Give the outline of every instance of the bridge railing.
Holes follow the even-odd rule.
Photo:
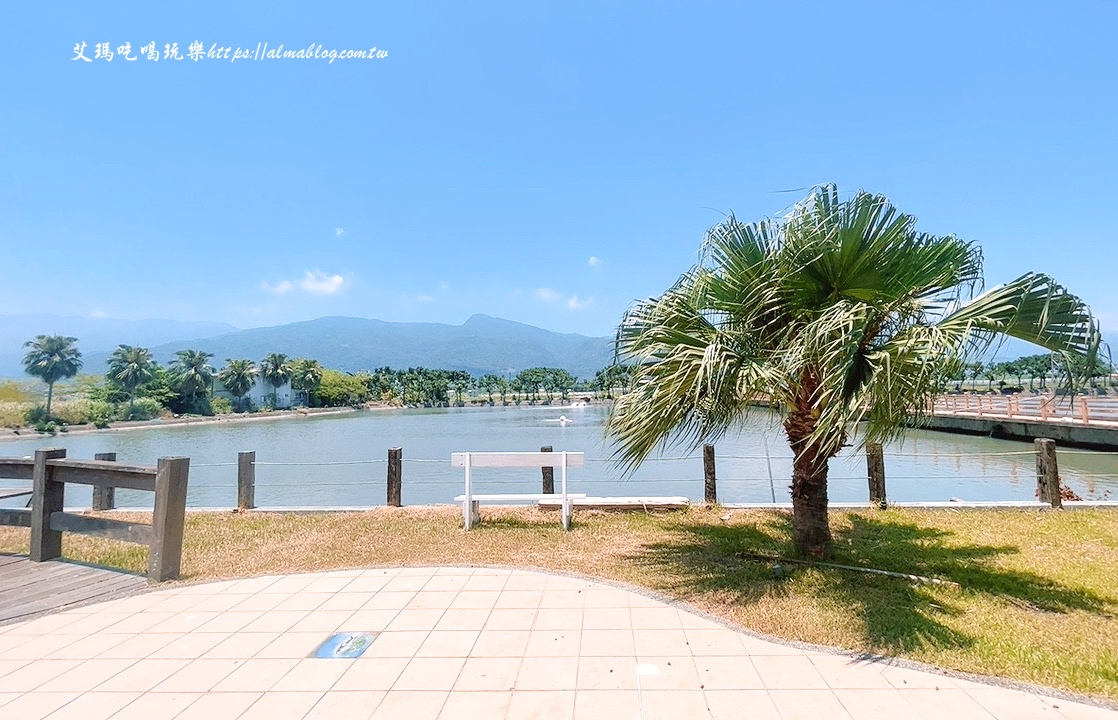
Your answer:
[[[965,415],[977,417],[994,416],[1000,418],[1043,421],[1069,421],[1087,424],[1096,423],[1118,423],[1118,402],[1104,397],[1074,396],[1054,396],[961,394],[941,396],[934,399],[931,410],[933,414],[948,415]]]
[[[33,458],[0,458],[0,478],[32,480],[32,503],[30,509],[0,509],[0,525],[28,526],[31,530],[30,559],[36,563],[61,557],[63,532],[73,532],[143,544],[149,547],[148,578],[158,582],[179,578],[180,574],[189,465],[189,458],[181,457],[160,458],[155,466],[126,465],[106,460],[88,460],[66,459],[64,449],[37,449]],[[90,485],[96,488],[121,488],[153,492],[155,496],[152,524],[136,523],[64,512],[63,503],[66,483]]]

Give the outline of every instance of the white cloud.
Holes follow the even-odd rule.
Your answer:
[[[445,281],[443,281],[439,283],[439,289],[445,291],[449,289],[449,283]]]
[[[336,237],[340,238],[342,236],[346,234],[346,229],[342,227],[336,227],[335,230]]]
[[[561,300],[561,295],[550,288],[544,287],[536,289],[533,293],[534,297],[545,302],[556,302]]]
[[[596,256],[591,256],[588,261],[588,265],[591,267],[599,267],[602,261]]]
[[[310,294],[336,294],[343,290],[348,282],[346,278],[338,274],[329,275],[319,270],[309,271],[304,272],[303,278],[296,280],[282,280],[276,283],[261,282],[261,287],[266,290],[278,294],[285,294],[298,289]]]
[[[107,314],[103,310],[97,309],[90,312],[90,317],[95,318],[107,318]]]
[[[306,272],[303,278],[299,283],[300,287],[306,292],[314,294],[335,294],[341,291],[346,284],[346,280],[343,276],[336,274],[328,275],[319,270]]]
[[[434,302],[435,299],[434,296],[426,294],[420,294],[416,296],[416,301],[426,303]]]
[[[579,310],[588,306],[594,302],[594,298],[592,296],[585,299],[581,299],[576,295],[572,295],[566,302],[567,307],[572,310]]]
[[[283,280],[273,285],[265,281],[261,281],[261,287],[265,290],[279,294],[283,294],[289,292],[295,288],[292,282],[287,280]]]

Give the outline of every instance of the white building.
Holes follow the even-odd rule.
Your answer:
[[[292,389],[289,381],[274,389],[270,383],[260,377],[256,376],[250,389],[243,397],[241,401],[250,403],[249,407],[253,409],[259,409],[271,407],[273,390],[275,394],[275,408],[280,409],[287,409],[292,407],[296,399],[296,394]],[[215,377],[214,384],[214,396],[227,399],[237,408],[237,400]]]

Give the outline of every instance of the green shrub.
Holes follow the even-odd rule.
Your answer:
[[[25,424],[26,415],[31,406],[27,403],[22,402],[0,401],[0,426],[10,428],[18,428]]]
[[[35,426],[37,430],[39,425],[44,425],[50,420],[44,404],[36,404],[27,409],[25,415],[25,420],[28,425]]]
[[[232,412],[232,404],[228,399],[221,397],[213,397],[210,403],[213,414],[228,414]]]
[[[135,399],[130,418],[126,419],[137,420],[148,420],[156,418],[160,416],[164,409],[162,405],[153,398],[143,397]],[[128,405],[126,404],[121,407],[121,414],[128,417]]]

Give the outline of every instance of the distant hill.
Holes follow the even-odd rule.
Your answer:
[[[63,316],[44,314],[0,315],[0,377],[25,377],[22,362],[25,351],[23,344],[38,335],[63,335],[76,337],[88,371],[103,373],[104,358],[121,343],[149,347],[171,342],[183,338],[208,338],[236,331],[236,327],[224,323],[208,322],[182,322],[158,319],[148,319],[135,321],[106,318]]]
[[[327,317],[279,326],[242,330],[215,336],[178,339],[149,347],[159,362],[169,361],[177,350],[191,348],[213,353],[215,367],[222,367],[226,358],[250,358],[257,362],[267,354],[274,352],[317,359],[325,366],[351,372],[386,366],[401,368],[421,366],[469,371],[473,375],[491,373],[503,375],[538,366],[563,368],[581,378],[592,378],[596,371],[609,364],[612,358],[612,339],[551,332],[537,327],[483,315],[475,315],[461,325],[426,323],[403,323],[348,317]],[[86,354],[86,369],[90,372],[101,372],[110,351]]]

